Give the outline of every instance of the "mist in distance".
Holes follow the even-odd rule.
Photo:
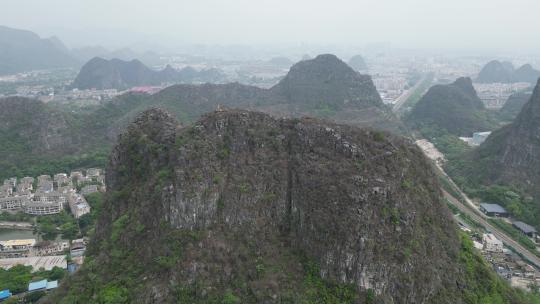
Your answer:
[[[540,39],[538,39],[540,2],[533,0],[457,0],[449,1],[415,0],[397,1],[335,0],[331,1],[311,0],[232,0],[228,1],[216,0],[179,1],[165,0],[142,1],[114,0],[75,1],[71,0],[3,0],[1,4],[0,19],[4,25],[31,30],[42,36],[56,35],[70,47],[97,45],[111,48],[127,46],[160,51],[173,50],[191,45],[252,46],[287,47],[316,46],[322,49],[336,45],[358,47],[389,45],[395,48],[412,49],[443,49],[456,51],[463,50],[493,53],[499,52],[532,53],[540,50]]]

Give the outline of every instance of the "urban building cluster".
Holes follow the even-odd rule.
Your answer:
[[[373,75],[373,80],[374,84],[382,99],[383,103],[388,104],[393,104],[401,96],[407,91],[408,87],[408,74],[404,73],[405,74],[379,74]]]
[[[474,87],[477,92],[478,96],[482,101],[487,108],[494,109],[498,109],[502,108],[508,99],[510,95],[519,92],[524,91],[530,88],[531,84],[529,83],[475,83]]]
[[[88,100],[103,101],[110,100],[119,95],[126,93],[123,91],[119,91],[115,89],[98,90],[94,89],[88,90],[81,90],[75,89],[63,91],[54,90],[54,88],[41,85],[36,85],[32,86],[20,86],[16,88],[17,96],[31,98],[35,98],[46,103],[51,101],[64,102],[81,100],[90,101]]]
[[[14,178],[6,179],[0,189],[0,211],[22,211],[28,214],[37,216],[55,214],[59,213],[67,207],[76,219],[90,211],[90,207],[83,195],[99,191],[105,191],[104,176],[101,169],[88,169],[85,176],[82,171],[74,171],[69,175],[62,173],[56,174],[52,177],[48,175],[43,175],[39,176],[35,179],[32,177],[25,177],[20,179]]]

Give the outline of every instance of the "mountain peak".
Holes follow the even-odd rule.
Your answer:
[[[210,298],[219,298],[240,280],[251,287],[237,289],[238,303],[277,303],[282,298],[299,299],[309,292],[301,287],[305,279],[304,260],[318,267],[323,277],[334,282],[348,284],[351,297],[360,299],[368,289],[378,289],[382,297],[394,302],[406,297],[415,303],[444,303],[431,290],[451,288],[458,293],[456,281],[460,282],[458,259],[459,241],[451,215],[446,209],[430,166],[418,148],[405,140],[386,134],[377,137],[370,131],[314,119],[277,119],[267,114],[242,110],[215,112],[206,115],[189,128],[178,128],[162,141],[146,135],[148,121],[160,124],[169,117],[158,108],[141,114],[132,130],[119,143],[107,168],[107,184],[111,193],[121,193],[103,204],[107,214],[99,218],[88,254],[102,266],[93,275],[100,277],[104,274],[115,276],[129,265],[138,268],[126,287],[132,290],[132,282],[142,282],[126,302],[157,303],[177,302],[178,298],[170,278],[174,276],[176,286],[187,286],[196,281],[200,290],[208,290],[209,294],[198,294],[186,302],[208,303]],[[71,291],[82,302],[103,287],[91,288],[84,284],[82,293],[71,285]],[[255,272],[257,264],[274,266],[276,270]],[[110,252],[124,252],[129,246],[134,255],[117,256]],[[79,282],[86,282],[87,270],[76,273]],[[417,244],[407,255],[397,248]],[[191,265],[210,265],[193,273]],[[173,263],[158,263],[166,255]],[[227,269],[217,274],[205,269]],[[415,187],[403,187],[403,179]],[[435,268],[425,260],[437,260]],[[137,302],[143,291],[145,300]],[[151,275],[158,268],[159,275]],[[118,222],[126,223],[119,228]]]
[[[356,55],[352,57],[351,57],[348,63],[354,70],[359,71],[364,71],[368,69],[368,67],[364,59],[361,55]]]
[[[473,97],[477,97],[477,94],[475,89],[474,88],[472,81],[470,77],[461,77],[457,79],[456,79],[453,85],[459,88],[469,95]]]
[[[272,90],[278,91],[285,96],[292,98],[294,103],[309,104],[314,107],[321,106],[327,106],[338,109],[347,106],[363,105],[382,106],[382,102],[370,76],[359,74],[336,56],[331,54],[322,54],[313,59],[301,61],[292,66],[289,73]]]
[[[434,125],[446,130],[451,133],[460,136],[469,136],[474,132],[491,129],[492,125],[489,121],[480,118],[485,110],[484,105],[477,95],[470,78],[463,77],[457,79],[454,83],[445,85],[436,85],[430,88],[427,92],[415,105],[407,119],[413,124],[419,127],[426,125]]]

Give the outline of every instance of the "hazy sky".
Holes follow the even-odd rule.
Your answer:
[[[0,24],[18,28],[29,29],[46,36],[56,34],[70,46],[105,44],[157,43],[167,46],[198,43],[211,44],[297,44],[303,43],[362,45],[383,42],[406,48],[456,48],[519,49],[540,50],[540,0],[534,0],[339,0],[159,0],[0,0]]]

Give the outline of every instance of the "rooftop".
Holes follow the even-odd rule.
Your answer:
[[[41,289],[45,289],[47,286],[47,280],[45,279],[42,280],[34,282],[30,282],[28,286],[28,291],[38,290]]]
[[[1,290],[0,293],[0,300],[5,299],[11,296],[10,290],[6,289],[5,290]]]
[[[498,244],[502,244],[502,241],[501,241],[494,235],[490,233],[488,234],[484,234],[483,236],[483,240],[491,243]]]
[[[57,288],[58,286],[58,281],[56,280],[54,281],[47,282],[46,287],[47,290]]]
[[[0,259],[0,267],[7,269],[20,264],[27,266],[32,266],[34,271],[36,271],[43,267],[46,270],[52,270],[52,268],[56,266],[67,270],[67,262],[65,256],[34,256],[36,257],[12,258],[8,258]]]
[[[507,213],[507,211],[501,206],[497,204],[483,203],[480,204],[480,205],[486,212],[495,213]]]
[[[21,239],[17,240],[12,240],[0,241],[0,245],[7,246],[13,246],[30,245],[34,245],[36,241],[35,239]]]
[[[513,222],[513,226],[514,226],[520,230],[524,233],[528,234],[529,233],[535,233],[537,232],[535,228],[525,223],[520,221],[515,221],[517,222]]]

